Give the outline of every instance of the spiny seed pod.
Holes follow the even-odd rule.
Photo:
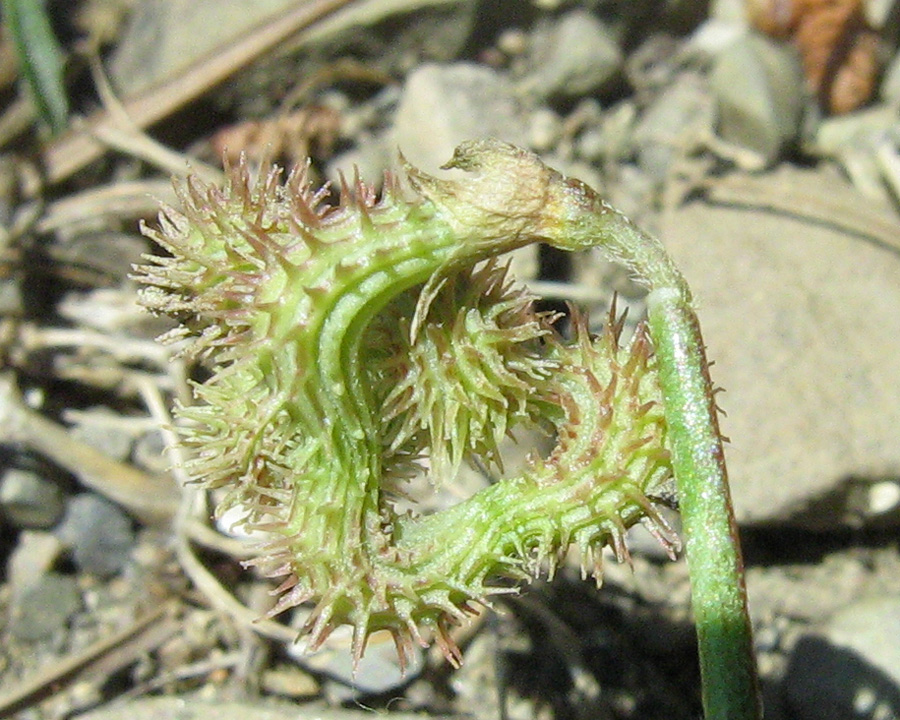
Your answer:
[[[453,476],[464,457],[478,457],[502,469],[499,445],[516,424],[540,424],[543,412],[539,389],[545,385],[558,364],[544,354],[542,345],[552,334],[550,323],[556,316],[535,313],[532,296],[506,281],[506,270],[493,260],[475,272],[450,277],[439,293],[439,300],[430,303],[414,334],[409,330],[414,318],[399,318],[399,345],[386,363],[391,390],[383,403],[387,421],[397,418],[397,428],[391,439],[391,451],[411,445],[415,452],[428,452],[431,476],[436,480]]]
[[[164,208],[158,229],[147,231],[172,257],[154,257],[137,270],[147,308],[180,316],[185,324],[172,336],[193,339],[190,351],[210,365],[211,377],[194,388],[195,403],[177,409],[184,443],[192,452],[186,470],[209,487],[229,488],[220,510],[240,507],[247,528],[267,531],[273,539],[255,563],[282,581],[273,615],[306,602],[315,603],[304,630],[314,648],[338,625],[354,626],[353,655],[358,660],[372,631],[391,631],[403,659],[413,641],[424,644],[434,634],[450,661],[460,660],[448,631],[493,593],[510,591],[509,579],[529,579],[575,544],[599,581],[601,548],[608,543],[625,558],[624,532],[643,520],[669,548],[673,540],[651,501],[670,485],[672,474],[656,364],[644,329],[622,348],[614,314],[601,336],[592,339],[580,314],[574,313],[575,338],[567,343],[550,327],[554,318],[534,311],[531,296],[512,287],[498,263],[477,264],[530,242],[547,241],[572,249],[587,240],[559,236],[566,204],[595,206],[600,214],[614,212],[584,186],[547,169],[534,155],[491,140],[461,146],[453,165],[472,172],[467,181],[442,181],[406,167],[411,192],[389,175],[381,196],[359,181],[342,189],[340,205],[330,206],[300,168],[282,184],[278,169],[253,180],[245,166],[232,171],[223,189],[191,180],[178,189],[183,209]],[[451,508],[428,516],[399,515],[392,506],[393,488],[427,461],[434,482],[447,482],[463,458],[499,463],[498,443],[516,424],[542,425],[556,436],[557,446],[547,457],[533,457],[522,475],[504,479]]]

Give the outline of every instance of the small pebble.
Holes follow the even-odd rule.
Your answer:
[[[531,149],[537,152],[545,152],[551,149],[558,141],[561,133],[562,123],[558,115],[548,107],[542,107],[535,110],[529,118],[529,141]]]
[[[526,34],[521,30],[517,28],[508,28],[500,33],[497,40],[497,47],[500,51],[509,56],[518,56],[526,51],[528,44],[528,39]]]
[[[622,68],[623,56],[621,49],[610,31],[595,14],[583,9],[575,9],[566,13],[553,25],[537,31],[533,39],[532,73],[523,81],[523,89],[538,98],[559,97],[576,97],[596,91],[613,79]]]
[[[267,692],[285,697],[298,698],[308,698],[317,695],[320,690],[320,685],[310,674],[295,666],[288,666],[282,665],[264,671],[261,676],[261,687]]]
[[[885,481],[872,484],[869,489],[868,498],[869,501],[868,506],[869,513],[873,515],[880,515],[897,509],[900,504],[900,484],[893,481]]]
[[[14,600],[10,613],[10,632],[17,639],[24,642],[35,642],[49,639],[63,629],[71,616],[82,607],[81,595],[74,577],[52,573],[48,573],[39,579]]]
[[[134,533],[131,520],[118,506],[102,497],[91,493],[82,493],[69,500],[63,521],[57,531],[58,538],[70,548],[75,563],[81,571],[101,577],[109,577],[120,572],[128,560],[134,543]]]
[[[131,452],[132,433],[122,426],[120,416],[106,408],[99,407],[81,411],[77,415],[77,420],[70,430],[71,435],[98,450],[108,457],[118,460],[126,460]]]
[[[35,583],[54,566],[62,550],[62,546],[58,538],[50,532],[31,530],[25,530],[19,533],[15,547],[10,555],[5,569],[10,587],[14,593],[20,593]]]
[[[61,517],[63,510],[63,494],[58,484],[33,470],[22,468],[9,468],[4,473],[0,485],[0,509],[6,521],[11,525],[17,528],[39,529],[52,527]]]
[[[725,141],[757,153],[764,162],[771,163],[775,161],[786,144],[795,139],[799,131],[802,110],[803,78],[799,59],[790,49],[759,36],[749,35],[742,37],[721,53],[716,60],[711,77],[711,85],[718,107],[718,133]]]

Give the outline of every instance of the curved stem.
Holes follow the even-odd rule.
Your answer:
[[[752,720],[761,717],[761,712],[743,574],[743,566],[728,485],[721,437],[700,327],[694,310],[678,291],[667,287],[651,291],[649,298],[649,324],[656,351],[680,504],[687,559],[691,578],[693,611],[696,624],[703,686],[703,702],[707,720]]]
[[[692,307],[689,286],[659,240],[643,231],[581,182],[556,176],[549,181],[550,210],[545,221],[550,243],[567,251],[597,246],[613,259],[624,263],[651,291],[648,298],[650,333],[655,349],[685,538],[685,551],[689,568],[703,687],[703,702],[707,720],[759,720],[761,712],[741,554],[731,501],[714,397],[699,323]]]

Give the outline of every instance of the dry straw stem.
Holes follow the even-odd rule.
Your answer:
[[[277,46],[298,32],[339,9],[350,4],[354,0],[312,0],[294,6],[241,37],[203,58],[184,72],[161,85],[124,101],[123,110],[139,128],[146,128],[163,119],[223,81],[239,69]],[[116,131],[116,120],[105,110],[86,118],[80,127],[73,129],[48,146],[42,155],[47,179],[50,183],[59,182],[98,158],[105,152],[106,146],[95,138],[100,134]]]
[[[87,646],[39,670],[34,676],[25,678],[14,690],[0,697],[0,717],[8,717],[18,712],[32,708],[42,701],[61,694],[65,689],[80,682],[99,687],[113,674],[144,658],[171,638],[183,630],[184,620],[181,616],[181,602],[174,600],[167,600],[144,613],[122,629],[98,640]]]
[[[178,507],[179,493],[169,478],[152,476],[132,466],[112,460],[101,452],[88,445],[73,438],[66,429],[26,406],[21,397],[11,373],[0,375],[0,425],[3,442],[22,445],[44,455],[75,475],[88,487],[118,503],[145,522],[158,525],[170,521]]]
[[[109,141],[116,144],[130,140],[122,135],[123,127],[118,114],[126,115],[136,129],[147,129],[192,102],[256,60],[298,36],[300,43],[314,39],[321,33],[373,23],[388,16],[410,10],[416,7],[446,4],[450,0],[305,0],[293,4],[237,38],[229,40],[174,76],[122,102],[121,111],[104,109],[70,123],[70,129],[46,147],[41,158],[46,179],[50,184],[62,181],[100,157],[107,151]],[[0,118],[0,144],[22,130],[27,118],[27,108],[19,106],[9,118]]]

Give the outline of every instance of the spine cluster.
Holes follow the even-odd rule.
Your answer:
[[[550,571],[571,545],[579,546],[586,569],[600,576],[600,551],[607,543],[625,557],[624,531],[642,519],[667,543],[667,531],[651,501],[671,482],[672,473],[654,354],[643,328],[623,348],[614,314],[600,337],[590,337],[583,319],[574,312],[574,339],[563,341],[552,325],[556,317],[535,311],[533,298],[510,282],[496,256],[525,244],[547,239],[546,214],[554,183],[569,183],[520,150],[494,144],[460,150],[456,165],[475,172],[470,183],[441,181],[407,167],[408,188],[389,176],[380,196],[362,182],[342,185],[340,204],[329,204],[326,189],[313,189],[303,168],[284,179],[276,168],[254,179],[245,167],[234,168],[225,187],[209,187],[193,179],[179,189],[181,209],[164,208],[157,229],[146,231],[169,255],[152,257],[139,271],[145,306],[183,320],[173,337],[210,368],[210,378],[194,387],[194,403],[175,409],[190,456],[187,472],[208,486],[229,489],[219,510],[242,508],[247,528],[267,531],[273,540],[255,563],[282,581],[274,614],[306,602],[315,604],[305,629],[314,648],[338,625],[354,626],[353,654],[359,659],[371,632],[388,629],[404,657],[411,643],[436,637],[452,662],[459,658],[448,631],[493,593],[509,591],[509,578],[527,579],[549,564]],[[426,471],[435,483],[449,482],[462,461],[473,460],[500,467],[500,441],[523,425],[542,427],[555,438],[556,448],[546,457],[533,456],[523,474],[501,480],[450,509],[426,516],[397,513],[391,501],[408,476]],[[523,202],[517,163],[536,170]],[[507,207],[504,193],[517,198]]]

